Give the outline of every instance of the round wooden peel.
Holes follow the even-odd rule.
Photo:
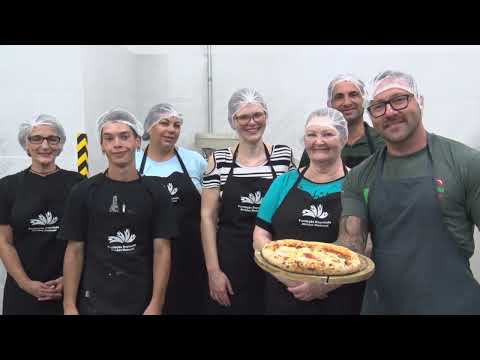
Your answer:
[[[375,267],[374,262],[368,257],[358,254],[362,262],[363,266],[361,271],[346,275],[324,276],[303,274],[288,272],[268,263],[263,257],[260,251],[256,250],[255,251],[254,259],[257,265],[265,271],[290,280],[294,280],[306,282],[320,282],[326,284],[347,284],[356,283],[368,279],[373,275]]]

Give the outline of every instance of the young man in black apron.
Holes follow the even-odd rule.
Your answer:
[[[179,234],[172,242],[171,249],[171,269],[165,304],[165,315],[197,315],[204,314],[208,287],[200,234],[201,180],[207,163],[200,154],[182,147],[176,147],[176,143],[179,137],[183,120],[182,116],[171,104],[156,104],[149,112],[144,123],[144,129],[143,140],[151,140],[142,154],[139,150],[137,154],[137,165],[140,175],[156,176],[168,190],[178,222]]]
[[[352,74],[342,74],[335,77],[330,83],[328,87],[328,106],[341,112],[348,124],[348,140],[342,151],[342,159],[344,163],[348,168],[352,168],[356,166],[371,155],[378,149],[383,147],[384,143],[383,139],[376,130],[367,124],[364,120],[364,107],[367,95],[364,82]],[[307,166],[309,162],[308,154],[304,151],[300,163],[300,168]]]
[[[342,197],[343,210],[338,243],[359,252],[363,252],[367,234],[371,231],[373,244],[373,260],[376,266],[375,273],[368,281],[362,310],[363,314],[480,314],[480,286],[474,278],[470,268],[469,259],[473,253],[473,227],[480,224],[480,153],[458,142],[426,132],[422,122],[423,97],[419,95],[415,81],[410,75],[401,72],[385,71],[375,77],[368,110],[375,127],[385,140],[386,148],[361,164],[350,172],[345,181]]]
[[[109,164],[107,170],[89,179],[73,189],[68,201],[60,237],[68,242],[64,263],[65,292],[64,301],[64,314],[150,314],[157,315],[162,313],[170,266],[170,240],[175,234],[175,220],[170,199],[165,189],[158,180],[152,177],[141,177],[135,168],[134,153],[140,144],[141,124],[128,112],[121,110],[113,110],[100,117],[97,123],[102,150],[106,154]]]

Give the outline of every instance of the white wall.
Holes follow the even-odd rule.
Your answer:
[[[195,133],[207,130],[207,88],[206,59],[204,45],[178,47],[166,46],[154,47],[148,50],[143,47],[128,47],[137,54],[137,95],[138,117],[143,122],[149,110],[153,105],[166,102],[172,104],[179,112],[183,113],[185,119],[178,145],[194,148]],[[143,54],[146,50],[149,54]]]
[[[96,119],[107,110],[118,107],[128,110],[134,114],[137,114],[137,94],[136,57],[126,49],[119,46],[82,46],[83,62],[82,73],[85,102],[84,106],[85,110],[86,129],[89,141],[88,149],[89,153],[89,163],[90,176],[106,169],[107,162],[105,157],[101,152],[97,134]]]

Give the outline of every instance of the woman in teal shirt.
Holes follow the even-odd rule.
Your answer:
[[[258,213],[253,237],[255,249],[259,250],[268,242],[286,238],[331,243],[337,240],[341,210],[341,193],[343,181],[347,172],[340,155],[348,137],[347,123],[342,114],[335,109],[325,108],[312,112],[307,120],[304,137],[305,149],[311,161],[309,165],[303,168],[292,170],[276,179],[271,186],[264,198]],[[303,315],[334,314],[359,314],[362,300],[362,287],[356,284],[345,286],[335,290],[336,285],[321,285],[297,281],[292,281],[270,275],[267,279],[266,288],[266,314]]]

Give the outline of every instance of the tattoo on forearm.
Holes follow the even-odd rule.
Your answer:
[[[367,241],[367,237],[368,233],[366,221],[358,217],[354,216],[343,216],[340,221],[339,234],[338,241],[335,243],[338,245],[344,246],[354,251],[359,253],[364,254],[365,249]]]

